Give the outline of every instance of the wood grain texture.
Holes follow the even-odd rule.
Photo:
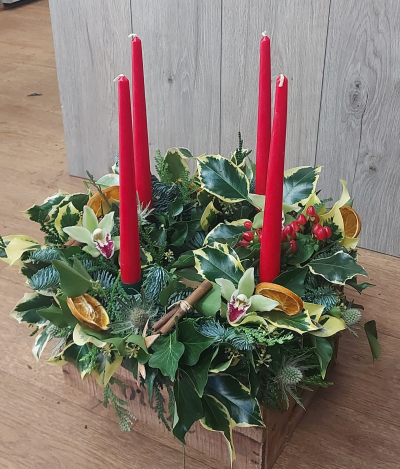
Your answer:
[[[152,163],[158,148],[164,154],[168,148],[179,146],[188,147],[196,157],[204,152],[219,153],[220,94],[220,55],[221,33],[221,0],[148,0],[144,2],[132,1],[132,31],[142,39],[144,63],[150,154]]]
[[[318,142],[317,163],[324,166],[320,185],[325,196],[338,196],[340,190],[339,177],[347,180],[351,192],[355,197],[355,207],[364,222],[361,237],[361,245],[370,249],[399,256],[400,250],[395,234],[400,228],[400,218],[392,215],[396,212],[399,195],[400,175],[400,118],[398,110],[400,106],[400,66],[398,58],[400,47],[400,3],[396,0],[368,0],[361,2],[354,0],[332,0],[327,47]]]
[[[59,85],[70,174],[85,177],[87,169],[98,177],[108,172],[113,163],[118,150],[117,89],[112,80],[118,75],[122,73],[130,77],[130,41],[128,37],[131,31],[130,0],[87,0],[83,2],[79,0],[50,0],[50,8]]]
[[[316,147],[321,89],[329,6],[329,0],[302,0],[295,2],[288,0],[273,2],[262,0],[229,0],[223,2],[222,25],[221,140],[221,150],[223,155],[227,155],[237,147],[237,131],[240,130],[245,141],[245,147],[253,149],[255,154],[257,119],[259,55],[259,45],[262,31],[266,31],[271,40],[271,54],[273,103],[276,79],[281,72],[288,77],[289,83],[287,138],[286,151],[286,168],[314,163]]]

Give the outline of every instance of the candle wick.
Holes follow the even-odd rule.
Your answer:
[[[283,87],[285,77],[282,73],[279,77],[279,80],[278,87]]]
[[[131,35],[130,33],[128,37],[130,38],[137,37],[137,34],[131,33]]]
[[[125,77],[123,76],[125,75],[121,74],[116,77],[115,78],[113,81],[113,82],[117,82],[120,77]]]
[[[262,36],[265,36],[263,37],[267,36],[267,31],[266,30],[262,32]]]

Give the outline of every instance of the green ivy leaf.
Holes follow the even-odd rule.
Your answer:
[[[364,324],[364,328],[370,347],[373,358],[374,359],[378,359],[381,353],[381,348],[378,339],[376,325],[376,321],[372,320]]]
[[[232,435],[232,425],[230,416],[227,408],[217,399],[213,395],[205,394],[202,399],[204,416],[201,420],[203,427],[209,430],[219,432],[223,434],[227,442],[231,461],[235,459],[235,454]]]
[[[250,390],[231,375],[224,374],[210,375],[204,392],[214,397],[225,406],[228,411],[231,418],[236,425],[245,426],[264,426],[259,405],[257,401],[251,395]]]
[[[168,336],[159,337],[151,347],[154,351],[148,363],[150,367],[159,369],[164,376],[168,376],[174,382],[176,372],[178,368],[178,363],[185,350],[184,345],[180,342],[177,341],[176,335],[176,331]]]
[[[214,243],[214,245],[201,248],[194,251],[195,261],[195,266],[199,274],[210,281],[214,282],[218,278],[224,278],[232,281],[236,286],[245,271],[235,251],[225,244]]]
[[[288,177],[284,177],[283,200],[285,204],[292,205],[308,198],[313,193],[318,174],[318,168],[310,167],[302,167]]]
[[[197,163],[201,187],[205,189],[222,200],[229,203],[238,202],[243,200],[247,200],[249,193],[249,188],[250,184],[248,179],[242,170],[241,170],[229,160],[218,155],[209,155],[197,158]]]
[[[195,366],[182,365],[181,369],[182,368],[187,374],[191,380],[199,396],[203,396],[204,389],[207,383],[209,370],[213,359],[217,353],[218,349],[208,348],[201,354],[199,359]]]
[[[170,217],[175,217],[181,214],[183,210],[183,206],[182,201],[178,198],[176,199],[168,205],[168,213]]]
[[[195,282],[201,282],[203,281],[203,277],[197,273],[194,269],[186,268],[175,271],[175,274],[180,278]]]
[[[65,295],[72,298],[80,296],[87,292],[91,285],[91,278],[84,268],[82,264],[78,259],[74,259],[73,268],[66,262],[59,260],[53,260],[52,263],[58,271],[60,275],[60,283],[61,289]]]
[[[101,177],[101,178],[96,181],[97,186],[98,184],[103,190],[103,188],[107,188],[113,186],[119,186],[119,174],[111,173]]]
[[[214,338],[207,337],[198,332],[194,326],[193,322],[186,321],[182,321],[179,325],[179,340],[183,343],[184,347],[184,352],[182,358],[182,362],[190,366],[195,365],[198,361],[201,353],[206,349],[214,342]]]
[[[313,274],[322,276],[327,280],[332,283],[343,285],[347,282],[346,281],[357,275],[367,276],[367,274],[363,267],[357,264],[353,257],[343,251],[339,251],[329,257],[311,261],[308,266]]]
[[[333,348],[329,340],[325,338],[316,336],[311,336],[311,342],[315,348],[315,352],[317,356],[320,366],[320,372],[323,379],[325,378],[328,366],[332,359],[333,352]]]
[[[304,296],[305,292],[304,284],[307,273],[308,272],[306,268],[297,268],[284,272],[274,279],[272,283],[278,284],[285,287],[295,293],[300,297]]]
[[[184,171],[188,171],[188,165],[185,159],[188,151],[187,149],[171,148],[167,152],[165,156],[165,161],[168,165],[168,171],[171,175],[174,182],[177,181]]]
[[[184,370],[179,370],[177,378],[174,384],[174,394],[176,405],[176,419],[173,430],[173,434],[183,443],[185,443],[185,436],[193,424],[195,422],[203,417],[202,401],[198,393],[197,393],[191,380]]]

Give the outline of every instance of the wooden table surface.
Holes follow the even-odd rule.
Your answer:
[[[0,358],[1,381],[0,390],[0,469],[114,468],[127,467],[134,469],[171,468],[210,468],[219,466],[203,460],[201,454],[188,450],[185,459],[180,444],[157,438],[136,424],[131,433],[121,434],[112,412],[104,409],[98,401],[64,384],[61,370],[35,361],[31,353],[32,340],[26,327],[18,325],[8,314],[27,288],[18,272],[1,263],[0,268]],[[276,469],[343,469],[396,469],[400,467],[400,316],[397,294],[400,281],[400,259],[362,250],[360,254],[361,262],[370,274],[370,280],[378,286],[363,293],[361,302],[365,305],[364,319],[377,319],[382,350],[382,358],[373,364],[363,330],[358,339],[346,333],[341,340],[338,365],[331,374],[335,387],[320,391],[276,465]],[[47,0],[43,0],[14,10],[0,11],[0,163],[1,179],[0,234],[27,234],[42,239],[38,228],[22,216],[21,211],[45,198],[60,188],[70,192],[82,189],[82,181],[67,175],[61,114]],[[28,96],[35,93],[41,96]]]

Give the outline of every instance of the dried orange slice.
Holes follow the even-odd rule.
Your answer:
[[[359,234],[361,230],[361,219],[357,213],[352,207],[344,205],[344,206],[340,207],[340,211],[342,215],[344,226],[345,236],[351,238],[356,238]]]
[[[94,298],[87,294],[85,294],[78,297],[71,298],[67,297],[67,303],[71,312],[78,320],[80,322],[97,331],[108,330],[109,319],[108,315],[103,306]]]
[[[299,313],[303,308],[303,303],[300,297],[290,290],[282,286],[272,283],[264,282],[257,285],[255,293],[266,297],[276,301],[280,304],[274,308],[281,311],[282,311],[291,316]]]
[[[92,208],[98,218],[105,214],[109,213],[112,203],[119,200],[119,186],[110,186],[110,187],[103,189],[101,193],[99,191],[91,197],[87,203],[88,206]],[[103,197],[106,197],[108,204],[106,202]]]

